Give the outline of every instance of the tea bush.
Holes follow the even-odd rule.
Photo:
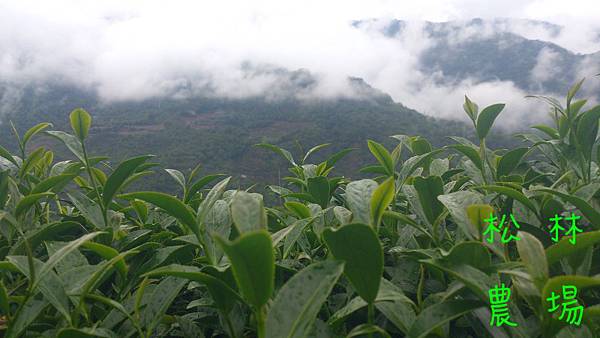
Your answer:
[[[180,192],[176,196],[154,191],[131,191],[130,184],[152,173],[156,165],[149,154],[128,159],[113,168],[102,158],[89,153],[85,145],[93,119],[81,108],[70,113],[71,133],[50,130],[53,126],[43,122],[20,134],[14,129],[19,147],[16,155],[0,146],[0,306],[3,336],[114,337],[215,337],[341,337],[600,337],[600,276],[598,243],[600,239],[598,126],[600,105],[586,110],[586,100],[573,99],[582,82],[570,89],[564,104],[547,96],[554,125],[536,125],[533,133],[518,134],[524,146],[510,150],[486,148],[487,137],[504,105],[496,104],[481,109],[466,97],[464,108],[473,124],[479,144],[454,136],[455,144],[436,149],[420,136],[393,135],[398,145],[391,151],[375,141],[367,141],[375,163],[360,170],[374,178],[351,181],[333,174],[335,164],[351,151],[343,150],[318,163],[310,163],[311,156],[328,145],[317,145],[297,159],[289,151],[268,143],[256,145],[281,155],[290,167],[285,186],[267,186],[281,203],[266,207],[261,194],[229,187],[230,178],[220,174],[201,175],[200,166],[188,173],[166,168]],[[585,307],[580,325],[571,325],[549,307],[548,300],[566,284],[579,289],[574,303]],[[502,284],[511,291],[505,306],[513,325],[493,325],[490,290]],[[62,141],[74,156],[72,160],[55,162],[52,150],[31,147],[31,140],[44,134]],[[581,216],[581,232],[552,239],[551,217],[563,214]],[[489,216],[511,215],[510,220],[489,224]],[[499,227],[494,238],[489,226]]]

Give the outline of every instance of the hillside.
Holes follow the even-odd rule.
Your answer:
[[[583,77],[590,77],[600,71],[600,53],[578,54],[552,42],[527,38],[515,32],[511,27],[519,25],[547,31],[551,35],[558,35],[563,27],[548,22],[529,20],[505,19],[486,20],[474,19],[466,21],[434,22],[423,22],[421,31],[430,43],[421,53],[419,61],[419,70],[430,75],[435,75],[439,83],[447,85],[470,78],[475,82],[502,81],[511,81],[519,88],[529,93],[564,93],[572,83]],[[384,20],[374,19],[353,22],[355,27],[366,30],[375,29],[388,38],[394,39],[403,35],[407,30],[407,22],[400,20]]]
[[[188,170],[201,163],[205,172],[223,172],[236,176],[245,175],[248,182],[277,183],[277,178],[287,174],[280,160],[268,152],[252,145],[262,142],[276,144],[296,153],[322,143],[333,143],[329,150],[323,152],[323,156],[348,147],[357,149],[339,164],[340,173],[349,175],[368,162],[369,156],[365,140],[372,139],[392,145],[388,136],[399,134],[421,135],[437,146],[448,143],[447,135],[470,137],[469,127],[462,122],[439,120],[425,116],[394,101],[387,95],[375,90],[359,79],[349,79],[355,98],[307,99],[286,95],[275,99],[263,97],[239,99],[227,99],[196,96],[182,99],[156,99],[107,103],[100,100],[94,93],[70,87],[47,86],[44,90],[27,88],[20,92],[21,99],[11,102],[11,111],[5,115],[4,120],[12,120],[20,131],[42,121],[50,121],[58,129],[65,129],[66,115],[76,107],[83,107],[92,113],[94,122],[89,143],[92,153],[110,155],[111,159],[117,161],[133,155],[149,153],[154,154],[164,167]],[[14,142],[8,123],[0,125],[0,142],[14,149]],[[153,188],[166,190],[169,185],[167,174],[148,181]],[[510,142],[507,137],[496,137],[492,146],[506,146]],[[63,147],[54,146],[60,156],[67,152]],[[5,90],[3,99],[8,100],[9,93]],[[302,81],[302,87],[311,81]],[[43,141],[52,144],[51,138]]]

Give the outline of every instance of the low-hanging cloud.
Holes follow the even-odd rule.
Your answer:
[[[93,90],[104,100],[140,100],[151,97],[201,95],[210,89],[211,95],[239,98],[275,93],[275,89],[285,85],[274,72],[252,73],[247,70],[247,64],[293,70],[306,69],[319,80],[306,96],[332,97],[349,94],[347,78],[351,76],[361,77],[371,85],[391,95],[395,100],[429,115],[455,118],[461,115],[463,95],[467,94],[482,105],[499,101],[509,103],[506,121],[514,121],[524,111],[545,110],[523,98],[527,94],[508,81],[481,81],[469,78],[443,84],[436,80],[445,74],[425,74],[419,68],[420,54],[436,42],[423,30],[424,20],[466,19],[470,17],[496,15],[537,17],[529,13],[540,1],[514,1],[514,7],[498,4],[497,8],[512,7],[511,12],[488,12],[489,6],[474,5],[472,1],[425,1],[421,4],[394,5],[386,1],[373,2],[345,1],[322,2],[316,1],[295,2],[263,1],[250,3],[239,1],[197,2],[176,0],[167,2],[113,1],[102,2],[72,1],[35,2],[31,1],[0,1],[0,82],[17,88],[27,84],[62,82]],[[565,26],[561,29],[533,27],[527,20],[506,20],[479,30],[458,30],[455,40],[477,38],[501,29],[518,33],[528,38],[537,38],[567,44],[578,53],[600,49],[600,42],[588,33],[584,39]],[[390,38],[373,29],[358,29],[351,24],[353,19],[383,18],[380,23],[385,24],[386,18],[401,17],[409,19],[403,34]],[[585,17],[585,32],[598,31],[591,18]],[[552,56],[542,55],[538,66],[542,69]],[[546,73],[534,69],[533,76],[544,77]],[[581,69],[582,75],[594,64],[590,60],[590,66]],[[18,91],[14,90],[8,99],[13,100]],[[551,19],[554,14],[550,12],[545,15]],[[476,14],[473,7],[482,9]]]

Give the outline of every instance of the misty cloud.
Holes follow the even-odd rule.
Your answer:
[[[442,84],[443,72],[425,73],[420,68],[420,55],[436,42],[424,29],[424,20],[440,20],[457,19],[450,41],[457,44],[470,39],[484,38],[502,31],[512,32],[528,37],[564,43],[579,53],[599,50],[599,42],[578,33],[597,31],[593,18],[582,17],[586,24],[564,26],[535,24],[527,20],[492,20],[481,28],[464,26],[470,17],[496,15],[538,17],[530,13],[539,1],[515,2],[515,7],[496,2],[498,11],[489,13],[490,7],[476,4],[471,1],[426,1],[421,4],[394,5],[387,2],[323,2],[314,1],[287,3],[268,1],[253,3],[226,1],[211,4],[187,1],[156,2],[120,1],[96,2],[64,1],[43,2],[21,1],[0,1],[0,83],[14,89],[2,99],[8,103],[18,95],[18,89],[26,84],[67,83],[93,90],[104,100],[140,100],[151,97],[185,97],[195,95],[210,95],[238,98],[266,95],[274,99],[288,92],[285,88],[304,88],[294,94],[302,98],[354,95],[346,79],[352,76],[361,78],[374,87],[390,94],[395,100],[429,115],[462,118],[461,105],[465,93],[482,106],[496,102],[509,103],[505,121],[515,123],[523,119],[523,112],[545,111],[543,106],[524,99],[527,93],[508,81],[480,81],[473,77]],[[403,33],[391,38],[379,33],[377,25],[384,25],[386,20],[378,20],[368,27],[353,27],[352,20],[370,18],[400,17],[409,19]],[[530,72],[533,78],[543,81],[551,74],[552,50],[538,56],[538,65]],[[582,75],[595,65],[593,58],[579,68]],[[284,75],[278,69],[301,72]],[[554,18],[560,13],[547,12],[545,17]],[[509,12],[501,12],[504,7],[514,8]],[[303,79],[306,70],[311,74]]]

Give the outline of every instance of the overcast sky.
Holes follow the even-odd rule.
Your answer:
[[[240,70],[240,64],[245,61],[296,69],[304,68],[321,76],[322,84],[319,90],[324,95],[342,93],[345,76],[364,77],[370,84],[391,94],[396,100],[433,115],[453,114],[441,109],[450,105],[458,107],[465,91],[478,97],[485,103],[496,98],[520,105],[524,94],[509,83],[474,83],[469,79],[454,87],[440,87],[416,70],[419,54],[430,43],[417,27],[399,42],[357,30],[349,25],[352,20],[372,18],[439,21],[502,17],[544,20],[565,26],[562,33],[556,37],[545,31],[528,27],[514,27],[519,33],[529,38],[549,40],[578,53],[588,53],[600,50],[597,32],[600,28],[600,7],[595,0],[543,1],[507,0],[495,1],[464,0],[374,1],[341,0],[337,1],[285,1],[277,0],[255,1],[80,1],[53,1],[0,0],[0,81],[22,83],[59,78],[95,89],[105,100],[140,99],[152,96],[160,96],[194,74],[208,74],[222,96],[238,96],[256,95],[269,88],[270,78],[246,80]]]

